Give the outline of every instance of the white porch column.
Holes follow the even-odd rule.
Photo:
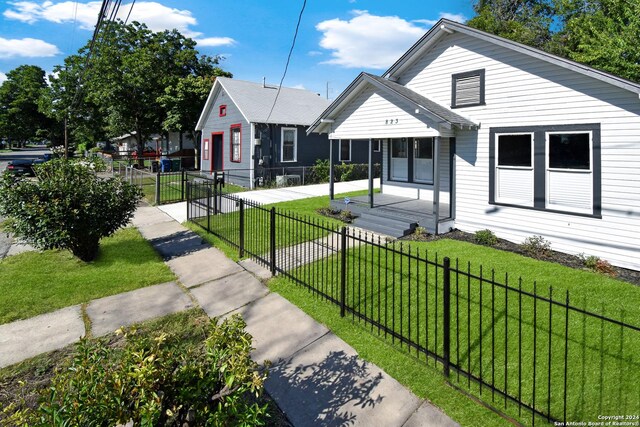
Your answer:
[[[334,171],[333,150],[334,140],[330,139],[329,141],[330,145],[329,162],[329,192],[330,200],[334,200]]]
[[[434,217],[434,221],[435,229],[434,234],[438,235],[438,229],[440,206],[440,149],[441,137],[437,136],[434,140],[434,152],[433,156],[434,158],[433,163],[434,173],[433,196],[433,204],[432,213]]]

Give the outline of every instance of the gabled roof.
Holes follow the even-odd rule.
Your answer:
[[[452,33],[457,32],[498,45],[553,64],[608,83],[640,95],[640,84],[625,79],[555,55],[550,54],[535,48],[484,32],[447,19],[441,19],[393,65],[383,74],[383,78],[392,80],[404,71],[443,37]]]
[[[414,91],[399,84],[371,74],[362,72],[342,93],[313,123],[306,132],[310,133],[314,131],[322,132],[324,127],[323,120],[335,117],[342,109],[346,105],[369,84],[389,95],[395,98],[408,103],[411,107],[421,111],[440,123],[446,124],[451,127],[455,126],[461,128],[479,126],[469,119],[456,113],[448,108],[421,95]]]
[[[195,130],[202,130],[208,113],[221,90],[225,92],[236,106],[247,121],[251,123],[262,123],[300,125],[309,125],[328,106],[329,102],[317,94],[308,90],[282,87],[272,112],[271,110],[278,91],[278,87],[217,76]]]

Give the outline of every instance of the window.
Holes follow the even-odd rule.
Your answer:
[[[408,179],[408,142],[407,138],[396,139],[391,139],[390,180],[407,181]]]
[[[416,138],[414,141],[414,165],[413,169],[414,177],[414,181],[424,183],[433,183],[433,160],[434,138]]]
[[[223,117],[226,116],[227,106],[225,105],[220,105],[219,110],[219,117]]]
[[[463,107],[483,105],[485,104],[485,71],[483,68],[482,70],[478,70],[452,75],[452,108],[459,107]]]
[[[556,212],[601,217],[601,187],[600,124],[585,124],[583,125],[559,125],[501,128],[490,128],[490,173],[489,204],[502,204]]]
[[[297,158],[297,128],[282,128],[281,133],[281,162],[295,162]]]
[[[372,141],[373,145],[373,151],[376,152],[380,152],[381,150],[381,140],[377,139]]]
[[[582,133],[547,133],[547,147],[546,198],[546,207],[559,210],[566,210],[577,212],[591,213],[593,194],[592,184],[593,180],[591,168],[591,133],[586,132]]]
[[[534,183],[533,162],[533,134],[498,134],[496,140],[497,160],[495,186],[496,200],[499,202],[516,204],[526,206],[533,206]]]
[[[203,160],[208,160],[209,158],[209,139],[203,139],[202,146],[203,144]]]
[[[346,161],[347,162],[351,160],[351,141],[349,140],[340,140],[340,154],[339,161],[345,162]]]
[[[231,140],[231,162],[241,162],[241,124],[236,125],[232,125],[230,130]]]

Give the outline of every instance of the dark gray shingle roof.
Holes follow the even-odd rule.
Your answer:
[[[308,90],[282,87],[275,106],[269,118],[269,115],[278,91],[277,87],[263,84],[222,77],[218,77],[218,81],[249,122],[258,123],[290,124],[295,125],[310,125],[321,112],[329,105],[329,101]]]

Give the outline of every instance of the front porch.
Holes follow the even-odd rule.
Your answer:
[[[338,210],[350,210],[357,218],[353,221],[354,226],[393,237],[401,237],[412,233],[418,226],[423,227],[430,233],[436,233],[436,223],[433,211],[433,201],[429,200],[410,198],[387,194],[375,193],[372,206],[368,195],[351,197],[347,204],[344,198],[331,199],[331,208]],[[448,231],[453,222],[450,218],[450,208],[449,203],[439,202],[439,211],[438,232]]]

